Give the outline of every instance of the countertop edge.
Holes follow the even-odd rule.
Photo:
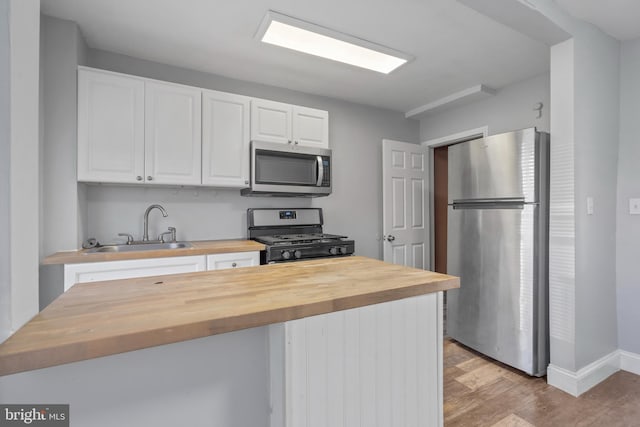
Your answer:
[[[194,246],[190,248],[168,249],[164,249],[149,251],[138,251],[115,253],[87,253],[82,250],[57,252],[44,258],[41,262],[41,265],[54,265],[117,261],[189,256],[208,255],[224,253],[246,252],[261,251],[265,249],[265,245],[252,240],[238,239],[230,239],[228,240],[194,241],[188,241]]]
[[[230,317],[183,324],[168,328],[143,331],[43,348],[7,354],[0,356],[0,376],[8,375],[132,351],[256,327],[285,322],[311,316],[355,308],[459,288],[459,279],[450,275],[448,279],[441,279],[434,282],[424,283],[398,289],[392,289],[333,299],[288,307],[283,307]]]

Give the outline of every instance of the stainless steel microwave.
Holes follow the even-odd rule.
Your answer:
[[[327,196],[332,192],[331,173],[332,161],[330,149],[317,148],[258,141],[251,141],[251,168],[250,187],[241,191],[242,196],[274,196],[278,197],[287,196],[310,197]]]

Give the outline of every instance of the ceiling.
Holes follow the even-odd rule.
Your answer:
[[[592,23],[610,35],[622,41],[640,38],[640,1],[636,0],[555,0],[558,4],[576,18]]]
[[[41,0],[43,13],[77,22],[90,47],[183,67],[250,81],[302,91],[405,112],[480,84],[498,89],[549,70],[548,46],[452,0],[326,0],[319,2],[304,0],[257,0],[235,1],[191,0],[173,1],[141,0]],[[253,37],[262,19],[269,9],[396,49],[414,56],[415,60],[388,76],[260,43]],[[555,0],[559,5],[575,17],[592,23],[615,38],[626,40],[640,38],[640,0]]]
[[[77,22],[89,46],[136,57],[249,81],[287,88],[405,112],[479,84],[497,89],[547,71],[549,67],[549,50],[547,46],[452,0],[321,0],[255,0],[233,1],[195,0],[41,0],[43,13]],[[388,76],[260,43],[254,36],[263,17],[269,9],[402,51],[416,58]],[[562,1],[577,4],[582,1]]]

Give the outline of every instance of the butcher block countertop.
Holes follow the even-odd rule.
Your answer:
[[[249,240],[239,239],[235,240],[189,241],[192,247],[188,248],[168,249],[151,250],[143,251],[119,252],[89,253],[85,250],[69,251],[58,252],[45,258],[41,263],[47,265],[110,261],[185,256],[214,254],[223,253],[261,251],[265,249],[264,245],[255,241]]]
[[[395,300],[459,287],[459,278],[451,276],[395,265],[364,257],[354,256],[193,273],[77,284],[60,296],[0,346],[0,376],[187,340],[321,314]]]

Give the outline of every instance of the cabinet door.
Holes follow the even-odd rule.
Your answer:
[[[65,264],[64,269],[64,290],[67,290],[76,283],[85,282],[91,282],[163,275],[203,271],[206,269],[206,259],[204,255],[199,256],[192,256],[130,260],[72,264]]]
[[[249,184],[249,163],[250,153],[249,149],[250,139],[250,98],[243,96],[213,91],[203,91],[202,98],[203,117],[202,128],[203,135],[202,148],[202,184],[221,187],[244,188]]]
[[[251,105],[251,139],[270,142],[283,143],[292,143],[292,106],[288,104],[258,99],[253,99]]]
[[[322,148],[329,148],[328,131],[328,113],[329,112],[305,107],[293,106],[293,138],[294,144],[298,144],[302,146],[310,146]]]
[[[136,78],[105,72],[83,69],[78,69],[78,181],[129,183],[142,182],[144,173],[144,81]]]
[[[201,181],[201,90],[174,84],[155,82],[146,82],[145,95],[145,182],[161,184],[199,185]]]
[[[217,270],[231,268],[246,267],[259,265],[260,261],[259,252],[238,252],[236,253],[228,253],[208,255],[207,258],[207,270]]]

